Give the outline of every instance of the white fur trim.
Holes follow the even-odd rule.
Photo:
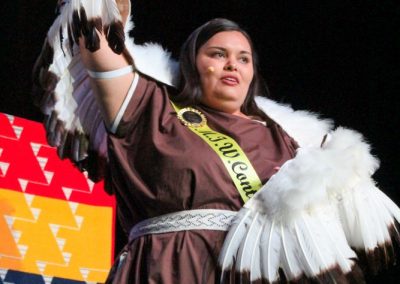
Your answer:
[[[333,129],[333,120],[319,118],[317,114],[306,111],[295,111],[288,105],[281,104],[266,98],[260,97],[256,97],[256,103],[266,114],[276,122],[292,137],[297,141],[300,146],[320,145],[323,139],[323,137]]]
[[[134,44],[134,38],[129,36],[129,31],[135,26],[131,20],[125,25],[125,36],[126,38],[125,43],[126,47],[134,61],[135,66],[138,71],[158,81],[171,86],[176,86],[179,67],[178,62],[172,58],[170,52],[166,51],[159,44],[153,43],[147,43],[143,45],[138,45]]]

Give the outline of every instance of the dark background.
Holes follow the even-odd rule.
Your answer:
[[[273,98],[281,102],[290,103],[295,109],[306,109],[323,114],[324,117],[333,118],[337,124],[355,129],[364,134],[373,146],[372,152],[381,159],[381,167],[375,175],[378,185],[400,205],[399,151],[399,116],[400,104],[397,95],[400,89],[400,1],[356,1],[335,0],[327,1],[261,1],[228,0],[224,1],[194,0],[190,1],[136,0],[133,6],[136,29],[133,33],[136,43],[148,41],[159,42],[176,56],[182,43],[194,28],[214,17],[225,17],[238,22],[249,32],[253,39],[260,57],[262,73],[268,84]],[[0,4],[0,26],[1,46],[0,111],[38,121],[42,119],[41,115],[33,105],[30,95],[31,83],[31,70],[47,31],[54,18],[55,0],[2,0]],[[395,283],[400,277],[400,268],[396,267],[387,273],[380,274],[378,278],[370,278],[369,282]]]

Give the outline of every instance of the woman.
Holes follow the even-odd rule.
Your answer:
[[[315,214],[314,209],[331,198],[331,194],[354,186],[354,172],[367,179],[377,166],[376,160],[368,156],[368,147],[363,144],[357,149],[350,148],[359,137],[343,130],[333,133],[331,142],[322,141],[322,137],[330,128],[329,123],[316,122],[318,144],[324,145],[295,156],[297,144],[278,124],[257,107],[255,96],[266,94],[258,69],[257,57],[249,36],[236,24],[226,19],[215,19],[195,30],[183,46],[180,61],[180,80],[176,89],[163,83],[150,73],[142,71],[139,52],[126,50],[118,37],[120,14],[114,14],[116,21],[103,22],[105,33],[100,33],[101,26],[89,9],[74,10],[73,3],[63,2],[60,19],[74,20],[66,31],[72,54],[77,53],[73,43],[79,43],[79,55],[88,73],[108,131],[107,190],[116,195],[120,222],[129,237],[129,242],[121,253],[111,271],[107,283],[211,283],[215,282],[260,280],[273,282],[279,280],[279,269],[284,270],[280,280],[319,277],[343,280],[357,270],[354,253],[350,248],[351,238],[347,241],[347,231],[338,227],[338,220],[333,218],[317,219],[331,210],[324,210],[324,214]],[[338,248],[331,248],[333,243],[329,234],[316,232],[317,241],[303,244],[314,237],[314,232],[296,231],[297,227],[309,224],[293,215],[303,215],[306,210],[316,223],[323,221],[332,225]],[[65,130],[65,125],[54,121],[54,115],[49,115],[48,129],[50,142],[60,147],[69,143],[69,136],[51,135]],[[40,86],[54,90],[48,79],[59,80],[50,73],[52,64],[41,58],[38,64]],[[276,240],[273,254],[267,245],[268,267],[262,267],[263,259],[256,247],[266,235],[270,236],[267,241]],[[86,159],[86,148],[78,142],[72,144],[71,158],[80,163]],[[329,184],[313,201],[302,188],[310,188],[310,179],[318,186]],[[249,198],[227,238],[226,233],[235,214]],[[344,168],[340,174],[326,174],[324,165]],[[320,258],[309,259],[320,247],[329,252]],[[79,89],[86,81],[75,80],[72,84],[74,89]],[[390,246],[378,239],[376,243],[386,251]],[[48,35],[56,37],[59,26],[55,25]],[[293,187],[301,188],[289,196],[284,191]],[[72,59],[69,69],[72,74],[78,63]],[[126,19],[126,4],[123,0],[121,13]],[[288,241],[284,236],[299,233],[296,238]],[[387,226],[394,224],[392,214],[386,221]],[[225,272],[221,275],[217,272],[218,262]],[[279,232],[273,230],[276,219],[280,226]],[[111,1],[103,1],[107,12]],[[97,132],[91,132],[91,139],[97,138]],[[365,163],[364,168],[357,166],[361,160]],[[356,207],[352,212],[360,213],[362,209]],[[235,280],[235,270],[242,273]],[[277,112],[270,107],[270,116]],[[258,215],[263,215],[264,220],[259,222]],[[392,208],[391,214],[398,212]],[[275,208],[269,204],[280,205]]]
[[[210,128],[227,134],[239,143],[259,173],[262,183],[266,182],[279,166],[294,155],[295,143],[282,130],[257,108],[253,96],[263,88],[256,73],[257,65],[253,48],[247,35],[235,23],[222,19],[215,19],[196,30],[184,45],[181,60],[181,91],[176,91],[137,73],[138,81],[135,91],[119,123],[112,123],[118,115],[113,110],[121,109],[122,99],[134,79],[132,74],[117,78],[119,87],[126,84],[121,93],[116,92],[111,85],[109,89],[106,84],[114,85],[113,80],[96,80],[107,119],[116,131],[116,135],[110,135],[109,141],[110,155],[110,188],[116,193],[120,210],[120,219],[127,233],[139,221],[169,213],[195,209],[220,209],[237,211],[243,206],[243,201],[221,162],[210,147],[188,129],[178,118],[169,98],[180,104],[194,107],[204,115]],[[138,283],[146,280],[165,283],[207,283],[214,282],[217,259],[226,231],[191,230],[142,236],[131,241],[127,249],[127,262],[120,268],[122,272],[116,272],[115,283]],[[89,60],[92,54],[81,48],[82,54],[86,54]],[[87,62],[96,62],[94,57]],[[113,58],[116,54],[109,50]],[[119,106],[112,107],[117,101]],[[268,126],[263,125],[268,121]]]

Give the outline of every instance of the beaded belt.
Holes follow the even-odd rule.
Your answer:
[[[196,210],[191,210],[181,211],[163,215],[145,220],[135,225],[131,230],[129,236],[129,241],[142,236],[150,234],[156,234],[188,230],[211,230],[228,231],[234,217],[236,216],[237,212],[228,210],[208,209],[198,209]]]

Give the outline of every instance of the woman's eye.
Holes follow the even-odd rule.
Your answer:
[[[216,52],[212,54],[212,56],[217,58],[221,58],[225,57],[225,54],[222,52]]]
[[[251,60],[247,57],[242,57],[238,59],[240,60],[239,61],[243,63],[249,63],[250,61]]]

